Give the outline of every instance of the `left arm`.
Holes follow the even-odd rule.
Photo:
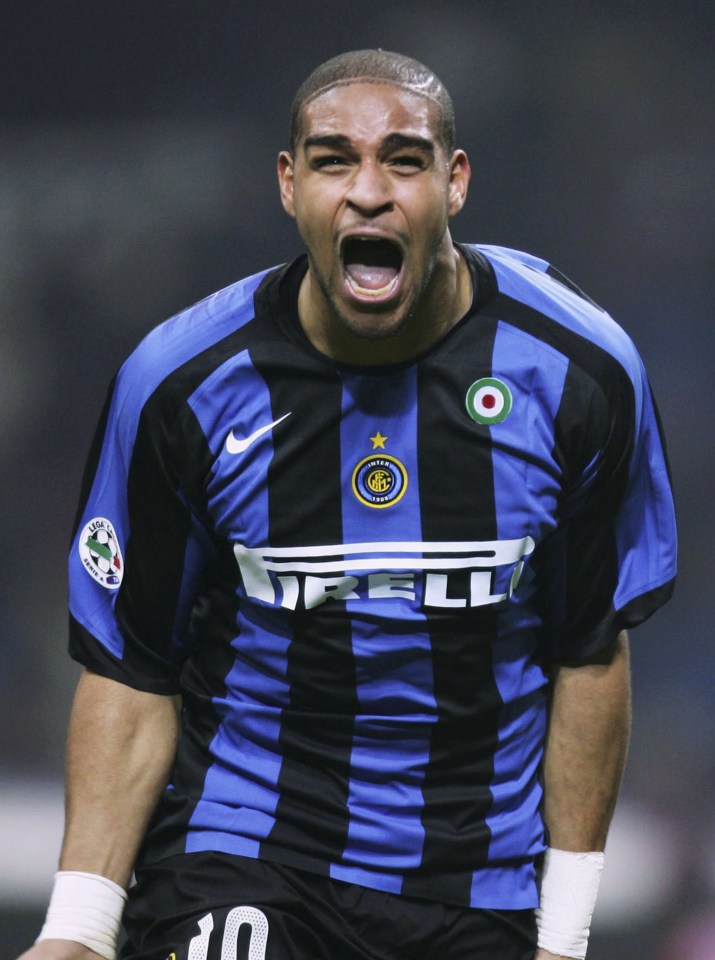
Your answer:
[[[603,851],[623,772],[629,739],[631,715],[630,672],[627,634],[623,631],[604,655],[583,665],[557,667],[553,681],[553,695],[544,762],[545,802],[544,811],[552,848],[574,851]]]
[[[628,638],[625,632],[620,633],[615,643],[599,657],[578,666],[557,666],[553,680],[553,694],[544,763],[544,814],[549,833],[549,844],[554,849],[578,852],[603,851],[622,777],[630,734],[631,706]],[[553,960],[555,955],[541,949],[536,952],[535,960]]]

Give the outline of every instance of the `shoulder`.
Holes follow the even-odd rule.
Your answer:
[[[214,293],[171,317],[151,330],[128,357],[118,372],[115,389],[115,400],[123,406],[128,405],[138,411],[164,382],[204,355],[210,365],[212,350],[245,326],[255,317],[254,296],[261,283],[278,268],[269,269],[240,280]]]
[[[641,377],[641,362],[632,340],[619,323],[549,262],[531,254],[505,247],[479,244],[471,246],[488,261],[494,273],[499,297],[505,312],[505,322],[511,319],[529,327],[534,336],[542,337],[577,361],[589,355],[595,360],[599,353],[616,362],[634,382]]]

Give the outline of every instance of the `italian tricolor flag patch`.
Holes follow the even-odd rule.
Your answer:
[[[492,425],[502,422],[510,413],[512,406],[512,395],[507,385],[502,381],[496,378],[486,377],[478,380],[471,385],[466,396],[466,406],[468,414],[472,419],[481,424]]]

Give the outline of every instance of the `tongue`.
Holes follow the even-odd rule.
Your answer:
[[[384,265],[372,265],[353,262],[345,265],[347,272],[354,283],[364,289],[379,290],[389,285],[397,275],[398,271],[395,267]]]

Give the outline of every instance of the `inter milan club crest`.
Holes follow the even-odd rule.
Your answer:
[[[399,460],[386,454],[367,456],[358,463],[353,472],[352,481],[353,491],[360,502],[370,507],[383,508],[393,505],[401,499],[406,491],[408,478],[406,468]]]
[[[497,424],[506,419],[512,408],[512,395],[507,385],[502,381],[496,378],[486,377],[478,380],[471,385],[466,396],[466,406],[469,416],[478,423],[489,425]]]
[[[84,528],[78,542],[79,553],[85,569],[97,582],[107,589],[116,590],[120,586],[123,575],[123,560],[118,539],[111,523],[103,518],[94,518]]]

